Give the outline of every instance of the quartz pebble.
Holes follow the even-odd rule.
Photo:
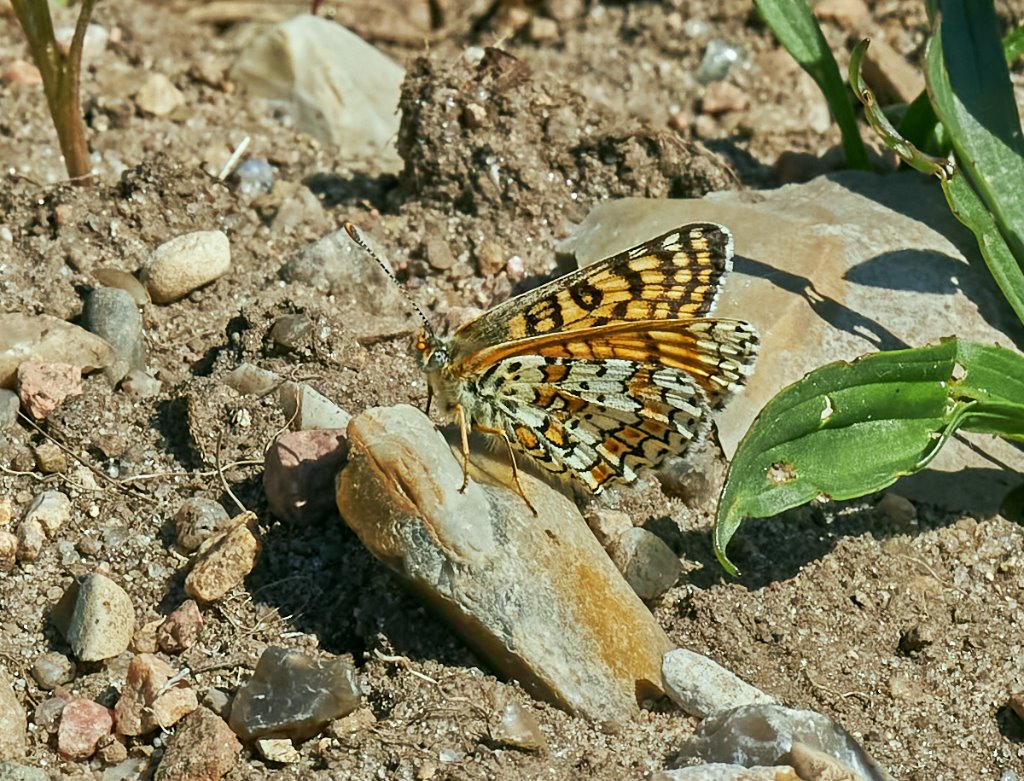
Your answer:
[[[180,653],[190,647],[197,641],[203,626],[203,620],[197,604],[192,600],[187,600],[169,615],[157,631],[157,641],[161,650],[167,653]]]
[[[177,530],[177,541],[179,546],[186,551],[196,550],[211,536],[225,531],[231,526],[232,520],[227,512],[219,502],[203,497],[191,497],[183,502],[174,516],[174,523]]]
[[[672,701],[690,715],[704,717],[717,712],[755,703],[771,704],[775,702],[774,698],[742,680],[733,673],[705,656],[686,649],[677,648],[665,654],[662,670],[666,692]]]
[[[330,722],[354,710],[360,703],[360,692],[352,662],[347,658],[314,659],[302,652],[278,647],[269,647],[260,657],[252,678],[237,691],[229,722],[234,732],[245,740],[267,735],[303,740],[317,734]]]
[[[337,512],[333,496],[335,479],[347,452],[347,441],[345,429],[286,432],[278,437],[266,451],[263,478],[263,485],[269,509],[276,517],[295,523],[313,521]]]
[[[73,661],[63,654],[56,652],[48,652],[37,657],[32,666],[31,673],[40,688],[48,691],[68,683],[74,679],[76,672],[76,667]]]
[[[288,382],[281,383],[277,395],[282,411],[291,422],[291,427],[296,430],[337,429],[345,429],[351,419],[351,415],[332,401],[305,383]]]
[[[30,415],[37,420],[41,420],[51,413],[69,396],[81,395],[82,391],[81,367],[67,363],[43,363],[35,361],[26,361],[17,367],[17,389],[21,404]]]
[[[121,383],[121,387],[124,392],[130,396],[138,398],[151,398],[157,396],[161,389],[162,383],[143,370],[130,370]]]
[[[57,747],[62,757],[69,759],[87,759],[93,755],[101,739],[110,734],[113,727],[113,712],[100,704],[84,698],[77,698],[69,701],[63,709],[58,729]]]
[[[233,519],[234,525],[229,531],[207,540],[200,548],[194,564],[185,581],[185,591],[191,597],[203,602],[215,601],[240,584],[253,569],[261,546],[252,528],[255,518],[251,512]]]
[[[243,362],[223,377],[223,382],[229,387],[235,390],[240,394],[262,396],[269,393],[282,384],[282,378],[274,372],[264,369],[247,362]]]
[[[97,573],[89,573],[78,584],[72,615],[68,624],[67,638],[78,661],[97,661],[114,657],[124,652],[129,647],[134,629],[135,615],[131,599],[119,585],[104,575]]]
[[[27,719],[25,711],[14,691],[10,681],[4,670],[0,666],[0,760],[14,760],[23,758],[26,752],[27,728]]]
[[[186,680],[171,681],[176,671],[167,663],[152,654],[141,653],[134,656],[129,664],[126,681],[115,709],[118,733],[124,735],[144,735],[158,728],[167,729],[198,707],[198,697]]]
[[[291,740],[287,739],[278,738],[276,739],[256,739],[255,744],[256,748],[260,755],[267,760],[283,764],[292,764],[299,761],[300,757]]]
[[[39,523],[49,537],[53,536],[71,519],[71,502],[68,496],[58,491],[50,490],[39,493],[34,499],[25,514],[25,520],[33,520]]]
[[[229,270],[231,261],[230,243],[226,234],[218,230],[193,232],[175,237],[157,247],[149,257],[141,272],[141,280],[156,304],[165,304],[174,302],[200,287],[217,279]]]
[[[234,765],[242,746],[224,720],[209,710],[201,707],[186,716],[178,725],[155,772],[154,781],[216,781],[224,776]]]
[[[152,73],[145,80],[135,96],[136,106],[143,112],[157,116],[166,116],[185,103],[184,95],[174,85],[166,75],[159,73]]]
[[[754,704],[719,712],[702,720],[692,737],[685,742],[679,754],[680,760],[698,759],[704,762],[728,762],[747,766],[772,765],[789,752],[794,743],[798,742],[809,748],[823,752],[839,762],[847,772],[854,771],[862,781],[892,781],[892,776],[864,751],[847,731],[823,715],[811,711],[791,709],[771,704]]]
[[[655,600],[673,586],[681,573],[681,563],[678,557],[661,538],[645,529],[638,527],[632,527],[613,539],[609,546],[609,554],[623,576],[640,598],[646,600]]]
[[[491,738],[499,743],[524,750],[539,751],[547,745],[546,739],[535,716],[528,710],[518,703],[513,701],[505,705],[497,722],[491,730]]]
[[[0,781],[51,781],[51,775],[42,769],[29,766],[14,762],[2,761],[0,764]]]

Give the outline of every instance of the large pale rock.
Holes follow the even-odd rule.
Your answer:
[[[339,476],[337,498],[341,514],[371,552],[398,575],[462,635],[499,672],[522,683],[528,691],[575,714],[602,721],[625,721],[638,709],[638,701],[661,694],[661,659],[671,644],[646,607],[620,575],[570,499],[522,467],[523,488],[538,513],[534,515],[513,488],[506,458],[473,452],[469,486],[461,494],[462,462],[424,414],[406,405],[371,409],[356,417],[349,426],[350,460]]]
[[[574,236],[560,246],[584,265],[694,220],[725,224],[734,233],[736,256],[734,273],[726,281],[716,314],[748,320],[758,327],[763,341],[758,363],[747,389],[717,417],[719,437],[729,457],[763,405],[783,388],[821,365],[838,360],[850,360],[870,352],[925,345],[950,335],[1009,347],[1024,334],[984,266],[972,235],[951,216],[937,183],[915,173],[886,176],[849,171],[770,191],[714,193],[703,199],[658,200],[628,199],[601,204],[588,215]],[[900,490],[907,497],[941,503],[953,509],[994,509],[1013,482],[1010,471],[994,468],[992,460],[951,439],[925,473],[903,480]],[[1022,470],[1024,461],[1019,451],[992,437],[970,436],[983,453]],[[947,472],[973,471],[951,481]]]
[[[160,304],[170,303],[215,280],[230,270],[230,243],[226,234],[218,230],[194,232],[177,236],[163,243],[152,252],[141,271],[140,278],[155,303]]]
[[[80,327],[48,315],[27,315],[18,313],[0,314],[0,387],[13,388],[18,367],[22,363],[29,360],[44,363],[65,363],[77,366],[85,372],[110,366],[117,357],[112,347],[104,340]]]
[[[231,71],[231,77],[255,94],[284,104],[300,130],[337,149],[344,159],[374,158],[385,170],[397,171],[402,167],[393,143],[399,128],[398,104],[404,73],[403,68],[355,34],[336,23],[312,15],[301,15],[272,28],[244,50]]]

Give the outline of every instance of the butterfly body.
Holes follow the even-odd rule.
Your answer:
[[[443,415],[457,422],[462,432],[464,457],[468,459],[467,430],[472,427],[497,436],[548,470],[575,479],[596,494],[611,481],[632,481],[641,467],[655,467],[671,455],[685,455],[709,430],[711,410],[720,407],[751,373],[758,346],[757,330],[745,321],[709,318],[724,277],[731,268],[732,240],[728,230],[711,222],[684,226],[498,305],[444,339],[427,327],[417,337],[416,346],[431,392]]]

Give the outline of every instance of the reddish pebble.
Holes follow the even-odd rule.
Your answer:
[[[0,75],[0,81],[12,86],[37,86],[42,84],[42,78],[39,69],[33,64],[24,60],[19,59],[13,61],[5,67]]]
[[[242,745],[222,718],[205,708],[199,708],[182,720],[171,739],[155,773],[155,781],[219,781],[236,763]]]
[[[61,756],[68,759],[86,759],[94,754],[101,739],[111,734],[114,722],[112,710],[88,699],[76,698],[64,705],[58,730],[58,750]]]
[[[18,392],[22,405],[34,419],[40,420],[44,418],[61,404],[66,397],[82,394],[81,368],[66,363],[45,363],[29,361],[19,365],[17,374]]]
[[[129,664],[125,684],[115,710],[118,733],[124,735],[142,735],[159,728],[167,728],[198,707],[198,702],[195,692],[186,681],[180,680],[168,685],[169,680],[175,673],[174,669],[161,659],[151,654],[142,653],[135,656]]]
[[[197,604],[194,600],[187,600],[168,616],[157,632],[157,641],[160,649],[168,653],[180,653],[190,647],[197,641],[203,626],[203,620]]]
[[[284,433],[278,437],[266,453],[263,483],[269,507],[272,513],[281,519],[293,522],[309,521],[336,511],[334,500],[334,481],[347,452],[346,431],[337,429],[316,429]]]

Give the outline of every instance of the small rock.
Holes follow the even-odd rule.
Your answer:
[[[249,158],[241,163],[235,171],[234,176],[238,183],[238,192],[244,196],[251,198],[263,193],[270,192],[274,183],[275,168],[264,158]]]
[[[546,739],[535,716],[516,702],[512,701],[506,704],[497,723],[491,730],[491,736],[494,741],[502,744],[529,751],[539,751],[546,747],[547,743]]]
[[[476,249],[476,258],[478,267],[481,274],[486,277],[492,277],[497,275],[504,269],[507,262],[506,254],[503,248],[497,243],[491,240],[486,240]]]
[[[98,661],[116,656],[124,652],[129,646],[134,629],[135,615],[131,600],[125,591],[111,579],[99,573],[89,573],[77,585],[77,594],[72,615],[68,625],[67,638],[78,661]]]
[[[268,336],[276,352],[283,354],[296,351],[307,345],[312,331],[312,321],[306,315],[296,314],[282,316],[276,319],[270,329]]]
[[[329,736],[337,739],[367,730],[377,723],[377,719],[372,710],[363,706],[340,718],[332,720],[325,731]]]
[[[26,519],[21,522],[17,529],[17,548],[16,555],[18,560],[28,562],[35,561],[39,556],[46,539],[45,531],[41,523],[34,519]]]
[[[533,15],[530,20],[527,30],[528,37],[532,42],[546,44],[557,42],[560,36],[558,23],[553,19],[537,15]]]
[[[192,600],[187,600],[168,616],[157,632],[157,641],[161,650],[170,654],[180,653],[190,647],[197,641],[203,626],[203,620],[197,604]]]
[[[682,764],[695,758],[708,763],[736,763],[747,766],[771,765],[788,753],[793,744],[798,742],[838,760],[847,769],[855,771],[863,781],[891,781],[891,777],[854,739],[846,730],[823,715],[810,711],[797,710],[771,704],[755,704],[719,712],[704,718],[691,738],[684,743],[677,757]]]
[[[116,356],[111,347],[105,341],[82,328],[51,316],[43,315],[30,316],[16,313],[0,314],[0,387],[14,388],[18,366],[27,361],[48,364],[73,364],[85,371],[106,367],[114,361]]]
[[[455,264],[456,260],[449,244],[440,236],[432,235],[424,242],[423,249],[423,255],[429,265],[433,268],[439,270],[445,270],[450,268]],[[481,107],[477,107],[483,112],[486,118],[486,113]]]
[[[143,338],[143,320],[137,304],[131,293],[124,290],[107,287],[98,287],[87,294],[83,314],[83,323],[92,332],[105,339],[113,348],[119,360],[105,370],[105,376],[116,385],[131,369],[144,370],[146,363],[146,350]]]
[[[199,707],[197,695],[186,680],[170,682],[176,671],[168,664],[152,654],[142,653],[134,656],[129,664],[126,681],[115,709],[117,732],[122,735],[144,735],[158,728],[166,729]]]
[[[232,519],[220,503],[204,497],[191,497],[183,502],[174,516],[174,523],[177,530],[177,544],[186,551],[196,551],[211,535],[223,533],[232,527]]]
[[[42,363],[35,361],[27,361],[18,366],[17,373],[18,392],[22,405],[31,416],[37,420],[43,419],[61,404],[65,397],[82,394],[81,367],[64,363]]]
[[[142,308],[151,303],[150,295],[137,277],[125,271],[110,267],[102,267],[93,271],[93,277],[105,287],[120,290],[129,293],[136,306]]]
[[[254,743],[259,754],[268,760],[284,764],[289,764],[299,762],[301,757],[295,748],[291,740],[287,739],[257,739]]]
[[[127,746],[115,735],[111,734],[104,737],[97,743],[96,755],[104,765],[110,766],[119,764],[127,759],[128,755]]]
[[[74,679],[76,672],[76,667],[73,661],[63,654],[56,652],[48,652],[37,657],[32,666],[31,673],[40,688],[48,691],[68,683]]]
[[[223,719],[205,708],[198,708],[183,719],[168,742],[167,748],[155,772],[154,781],[218,781],[234,766],[241,750],[241,744]]]
[[[794,741],[787,756],[788,763],[794,768],[800,781],[862,781],[862,776],[844,765],[835,758],[820,750],[807,745],[799,741]]]
[[[60,696],[54,696],[41,701],[36,707],[33,716],[33,722],[37,728],[42,730],[49,734],[55,734],[58,729],[61,715],[68,700]]]
[[[42,80],[41,73],[35,65],[25,60],[18,59],[11,62],[0,71],[0,81],[11,86],[38,86],[42,84]]]
[[[897,103],[911,103],[925,87],[924,75],[920,69],[911,65],[905,58],[881,38],[873,38],[862,63],[864,81],[870,86],[881,106],[886,106]]]
[[[15,762],[6,762],[0,762],[0,781],[51,781],[51,775],[42,769],[20,764]]]
[[[775,765],[769,766],[759,765],[748,767],[741,765],[718,763],[711,763],[683,768],[658,771],[650,775],[646,781],[810,781],[797,776],[792,768],[786,765]]]
[[[14,504],[10,498],[0,496],[0,528],[6,527],[14,519]]]
[[[19,543],[18,538],[15,534],[6,530],[0,530],[0,573],[8,572],[12,569],[16,563]]]
[[[34,448],[34,453],[36,464],[40,472],[44,474],[59,474],[65,472],[68,467],[67,459],[61,448],[54,443],[50,442],[45,442],[38,445]]]
[[[185,103],[185,97],[163,73],[151,73],[135,95],[135,104],[143,112],[157,116],[166,116]]]
[[[17,416],[20,406],[20,401],[16,393],[10,390],[4,389],[0,389],[0,432],[12,427],[17,421]]]
[[[874,508],[884,513],[890,523],[898,527],[905,526],[917,519],[917,510],[914,504],[906,498],[891,491],[885,493]]]
[[[26,755],[27,725],[27,719],[25,711],[15,693],[9,679],[3,669],[0,667],[0,761],[7,760],[17,760],[22,758]]]
[[[124,392],[130,396],[142,399],[156,397],[160,392],[162,383],[144,371],[140,370],[131,370],[125,377],[122,382],[121,387]]]
[[[224,384],[243,395],[250,395],[263,396],[282,385],[283,379],[274,372],[260,368],[250,363],[244,362],[223,377]]]
[[[775,703],[774,698],[742,680],[736,675],[705,656],[685,649],[677,648],[665,654],[662,669],[665,691],[672,700],[688,714],[700,717],[745,705],[761,703],[766,704]]]
[[[211,688],[204,694],[201,704],[219,716],[226,720],[230,713],[230,707],[232,699],[231,694],[223,689]]]
[[[69,700],[63,709],[58,729],[57,738],[58,751],[65,759],[87,759],[95,753],[99,741],[110,734],[113,728],[113,711],[91,700],[80,698]]]
[[[745,91],[736,85],[723,81],[715,81],[707,84],[701,103],[701,109],[705,114],[716,115],[732,111],[741,111],[749,105],[749,97]]]
[[[864,0],[821,0],[812,6],[814,14],[818,19],[834,22],[846,31],[855,31],[869,15],[869,8]]]
[[[91,23],[86,26],[82,47],[82,57],[83,67],[105,51],[110,37],[109,33],[102,25]],[[63,26],[54,29],[54,38],[59,48],[65,53],[69,51],[75,31],[75,26]]]
[[[1012,711],[1016,714],[1018,718],[1024,721],[1024,691],[1012,694],[1009,699],[1008,704]]]
[[[702,60],[696,75],[698,81],[702,84],[706,84],[724,79],[728,74],[732,67],[743,59],[744,55],[741,48],[722,39],[715,38],[708,41]]]
[[[619,536],[633,527],[632,520],[628,513],[622,511],[599,507],[590,509],[585,516],[587,523],[601,544],[607,548]]]
[[[309,522],[336,512],[333,496],[334,480],[347,454],[347,440],[343,430],[319,430],[286,432],[278,437],[266,451],[263,484],[269,509],[277,517],[294,523]]]
[[[343,159],[372,159],[386,170],[400,170],[401,164],[394,146],[400,119],[397,111],[404,71],[398,64],[356,35],[335,22],[309,15],[300,15],[274,27],[246,46],[231,70],[230,77],[254,94],[285,105],[298,129],[336,148]]]
[[[204,543],[192,568],[185,581],[185,591],[190,597],[205,602],[216,601],[233,588],[241,584],[245,577],[253,570],[260,545],[247,519],[225,533]]]
[[[52,538],[71,517],[71,501],[66,495],[59,491],[49,490],[40,493],[34,498],[25,515],[25,520],[33,520],[39,522],[48,536]]]
[[[178,236],[160,245],[150,256],[141,272],[141,279],[156,304],[171,303],[226,274],[230,267],[230,243],[226,234],[218,230],[195,232]]]
[[[308,385],[289,381],[281,384],[278,390],[278,398],[282,411],[291,422],[291,427],[296,430],[338,429],[344,430],[352,416],[346,411]]]
[[[303,740],[317,734],[327,723],[352,711],[360,704],[360,692],[352,662],[343,656],[324,660],[314,659],[301,652],[270,646],[260,657],[252,678],[237,691],[229,722],[234,732],[247,741],[265,735]]]
[[[680,560],[668,545],[656,535],[640,527],[632,527],[614,539],[609,546],[609,554],[623,576],[640,598],[646,600],[653,600],[658,598],[674,585],[680,574],[682,569]]]

